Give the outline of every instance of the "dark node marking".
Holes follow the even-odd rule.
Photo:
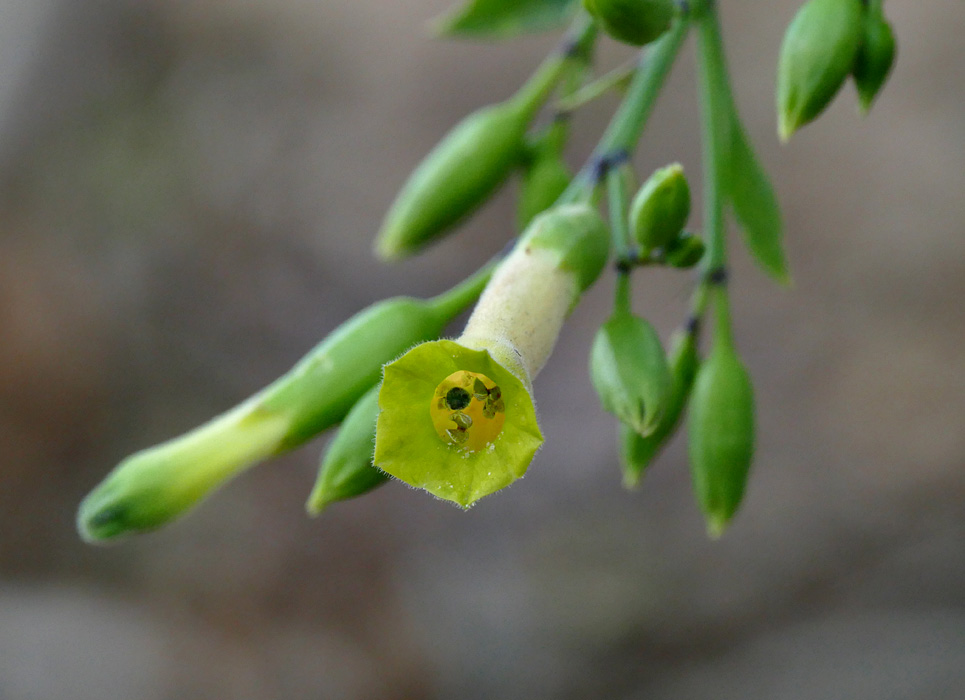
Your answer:
[[[593,182],[598,183],[602,182],[610,170],[616,168],[629,161],[630,155],[626,149],[620,149],[613,152],[599,155],[592,161],[591,174]]]
[[[701,322],[701,319],[697,316],[691,315],[687,320],[685,324],[685,329],[688,334],[695,337],[699,334]]]
[[[620,149],[609,154],[607,158],[608,165],[608,169],[612,169],[622,165],[630,160],[630,153],[625,149]]]
[[[717,267],[707,272],[706,278],[708,283],[712,285],[722,285],[726,284],[728,275],[725,267]]]
[[[449,408],[457,411],[465,408],[471,403],[471,395],[465,389],[458,387],[454,387],[447,392],[446,397],[446,402]]]

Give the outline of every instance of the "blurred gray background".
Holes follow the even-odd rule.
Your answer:
[[[850,85],[821,120],[780,148],[775,137],[772,90],[778,46],[798,2],[721,2],[738,103],[783,201],[795,285],[777,289],[733,245],[735,313],[740,348],[755,377],[759,407],[759,453],[743,510],[721,542],[709,542],[692,499],[682,441],[675,442],[634,494],[620,489],[613,421],[598,408],[585,371],[589,340],[610,303],[612,280],[604,279],[576,311],[536,389],[547,442],[525,480],[465,513],[396,483],[309,521],[302,511],[324,440],[244,475],[174,527],[110,548],[81,545],[72,524],[77,502],[122,456],[192,427],[266,384],[351,313],[388,294],[435,294],[474,269],[512,235],[513,186],[460,232],[418,260],[383,267],[368,252],[380,218],[408,172],[449,126],[470,110],[510,94],[554,43],[552,35],[494,45],[428,39],[425,21],[448,6],[447,0],[326,2],[322,0],[3,0],[0,4],[0,699],[575,698],[949,699],[965,697],[965,373],[962,302],[965,291],[965,83],[962,79],[965,20],[958,3],[887,3],[900,43],[898,67],[871,116],[859,119]],[[668,84],[637,157],[641,173],[680,159],[700,189],[696,102],[689,45]],[[686,314],[688,275],[640,274],[636,304],[667,336]],[[580,113],[570,156],[581,163],[616,103],[608,98]],[[627,59],[628,51],[608,43],[598,55],[604,68]]]

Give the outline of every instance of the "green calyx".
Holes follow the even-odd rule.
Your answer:
[[[809,0],[798,12],[787,29],[781,49],[778,68],[777,93],[778,130],[780,138],[785,141],[801,127],[816,118],[830,103],[853,68],[862,40],[864,20],[863,0]]]
[[[675,15],[675,8],[672,0],[583,0],[584,7],[599,23],[606,33],[619,41],[636,46],[642,46],[652,42],[668,30]]]
[[[894,63],[896,52],[896,42],[892,28],[878,5],[867,9],[864,21],[861,45],[858,51],[852,72],[862,112],[867,113],[876,97],[886,82]]]
[[[577,283],[573,304],[578,300],[578,296],[596,281],[606,264],[610,250],[610,237],[607,225],[596,209],[587,204],[567,204],[551,208],[534,219],[523,235],[516,249],[542,250],[549,253],[556,258],[560,270],[573,273]]]
[[[603,408],[642,435],[648,435],[654,432],[659,424],[672,388],[673,381],[658,334],[648,322],[626,311],[618,311],[601,326],[595,338],[590,354],[590,376]]]
[[[651,175],[636,194],[630,207],[630,233],[644,256],[657,249],[666,250],[671,243],[679,237],[689,216],[691,201],[689,186],[681,165],[675,163],[658,170]]]
[[[488,351],[469,348],[456,341],[440,340],[419,345],[385,367],[384,378],[378,401],[379,408],[374,462],[380,469],[411,485],[466,509],[481,498],[506,486],[524,475],[543,439],[536,420],[535,407],[528,388],[515,374],[493,359]],[[468,384],[469,400],[455,403],[445,381],[460,373],[488,380],[485,389]],[[468,401],[482,408],[474,414],[465,409]],[[434,414],[449,420],[438,427],[434,421]],[[498,430],[490,428],[491,421],[501,421]],[[491,438],[477,441],[477,432]]]
[[[664,410],[654,430],[649,435],[643,435],[625,423],[621,424],[621,461],[624,477],[623,481],[626,488],[635,488],[648,467],[669,441],[680,426],[700,363],[694,334],[685,330],[676,332],[672,340],[667,362],[672,379],[672,387],[664,405]]]
[[[700,506],[706,517],[710,534],[715,537],[720,536],[740,505],[744,492],[753,455],[755,426],[753,389],[750,377],[730,343],[718,340],[697,373],[690,401],[689,433],[689,453],[693,486]]]
[[[306,505],[307,512],[313,516],[320,514],[328,505],[365,494],[385,483],[389,477],[373,465],[373,456],[378,405],[379,384],[368,391],[355,405],[346,417],[323,457],[315,484]]]
[[[257,463],[298,446],[342,420],[357,401],[379,380],[383,365],[416,343],[438,336],[451,319],[476,298],[492,272],[489,264],[468,280],[440,296],[427,300],[401,297],[378,302],[342,324],[286,374],[237,407],[186,434],[136,454],[121,462],[85,499],[79,509],[77,524],[83,539],[94,541],[154,529],[182,515],[224,482]]]

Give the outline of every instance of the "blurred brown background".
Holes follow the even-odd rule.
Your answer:
[[[734,294],[740,347],[755,377],[759,400],[759,453],[743,511],[721,542],[708,542],[691,496],[682,441],[675,443],[634,494],[620,489],[612,420],[597,407],[585,370],[589,341],[610,300],[611,280],[599,284],[575,313],[536,388],[547,443],[525,480],[465,513],[396,483],[309,521],[302,510],[324,440],[246,474],[170,529],[108,548],[85,547],[74,534],[73,517],[79,499],[124,455],[198,424],[276,377],[343,318],[386,294],[435,294],[502,247],[511,233],[512,187],[461,232],[418,260],[385,268],[368,251],[382,214],[410,168],[465,112],[509,94],[554,43],[548,35],[499,45],[429,40],[424,23],[448,2],[262,0],[3,0],[0,4],[0,700],[384,698],[749,698],[950,699],[965,694],[965,380],[962,298],[965,293],[965,84],[961,76],[965,21],[958,3],[888,3],[900,42],[898,69],[870,117],[859,120],[849,86],[823,119],[780,149],[774,136],[773,81],[778,46],[798,2],[721,2],[738,100],[783,201],[795,286],[777,290],[734,245]],[[643,172],[679,159],[697,180],[700,162],[691,50],[673,73],[636,161]],[[638,307],[667,335],[686,313],[687,275],[655,273],[637,286]],[[616,102],[607,99],[579,114],[572,160],[581,162]],[[609,44],[600,54],[602,66],[616,65],[628,52]]]

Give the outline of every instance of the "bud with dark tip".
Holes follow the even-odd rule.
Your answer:
[[[636,46],[643,46],[653,41],[669,29],[675,14],[675,8],[672,0],[583,0],[584,7],[599,23],[606,33],[619,41]]]
[[[672,379],[663,348],[656,332],[648,322],[626,311],[618,311],[602,325],[597,333],[591,350],[590,361],[591,380],[603,407],[643,436],[654,432],[659,424],[672,388]]]
[[[678,430],[700,364],[694,334],[688,330],[681,330],[674,335],[668,357],[672,386],[657,427],[651,434],[644,436],[626,424],[621,424],[621,462],[623,469],[625,488],[632,488],[636,486],[647,468]]]
[[[755,425],[753,388],[750,377],[730,343],[716,342],[713,349],[698,371],[691,398],[688,431],[692,480],[697,499],[706,518],[710,535],[719,537],[741,504],[753,454]]]
[[[862,112],[866,113],[884,85],[893,66],[896,52],[896,43],[892,27],[883,15],[879,3],[868,8],[863,27],[862,41],[852,72],[858,94]]]
[[[798,12],[788,27],[782,44],[778,67],[777,94],[778,129],[780,138],[785,142],[798,129],[814,119],[827,107],[851,72],[862,40],[864,13],[862,0],[809,0]]]
[[[630,211],[630,227],[631,235],[644,255],[658,249],[665,250],[680,235],[689,216],[691,200],[689,186],[680,164],[675,163],[653,173],[642,186],[633,199]]]
[[[332,503],[363,495],[388,481],[389,476],[375,467],[372,461],[375,443],[376,422],[378,414],[378,396],[380,385],[376,385],[358,401],[346,417],[323,457],[315,484],[305,508],[311,516],[315,516]]]

